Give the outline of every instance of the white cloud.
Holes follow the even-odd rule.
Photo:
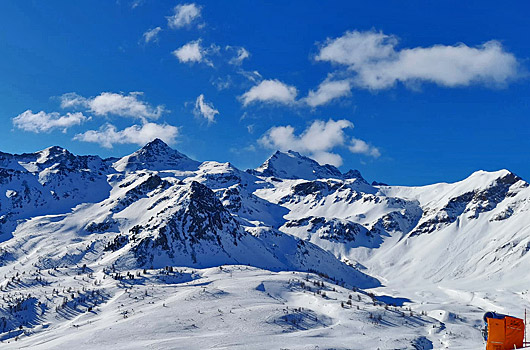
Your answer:
[[[190,63],[201,62],[203,59],[203,51],[200,45],[200,41],[199,40],[195,41],[192,41],[173,51],[173,54],[178,58],[181,63]]]
[[[174,11],[174,15],[167,17],[169,27],[174,29],[178,29],[184,27],[190,27],[193,22],[201,16],[201,8],[194,3],[184,4],[175,6]]]
[[[161,27],[158,27],[150,29],[143,34],[143,39],[146,44],[152,41],[158,41],[158,34],[162,31]]]
[[[316,57],[316,61],[324,61],[347,66],[349,71],[354,73],[353,82],[361,88],[374,89],[383,89],[393,87],[398,81],[408,85],[420,82],[429,82],[448,87],[465,86],[476,84],[492,85],[501,86],[519,76],[519,65],[514,55],[504,50],[500,42],[496,41],[489,41],[482,45],[475,47],[470,47],[464,44],[458,44],[453,46],[437,45],[425,48],[421,47],[397,50],[396,48],[398,41],[396,37],[373,31],[365,32],[354,31],[345,33],[342,37],[327,40]]]
[[[362,140],[354,138],[352,138],[351,143],[351,144],[348,148],[352,153],[361,154],[367,155],[376,158],[378,158],[381,154],[378,148],[375,147],[370,145],[366,142]]]
[[[353,153],[358,153],[377,158],[381,155],[378,149],[357,138],[350,137],[346,134],[346,130],[354,127],[353,123],[347,120],[333,120],[331,119],[326,122],[321,120],[316,120],[300,134],[296,136],[294,127],[289,125],[285,126],[278,126],[270,128],[257,142],[264,147],[284,151],[293,150],[307,155],[314,159],[321,164],[330,164],[336,166],[342,165],[343,161],[341,156],[334,151],[338,147],[348,146],[348,149]]]
[[[351,83],[348,79],[342,80],[333,80],[327,79],[321,83],[316,91],[310,90],[307,96],[304,100],[310,107],[315,107],[326,104],[332,100],[338,98],[351,95]]]
[[[334,39],[327,39],[326,44],[322,46],[319,53],[316,57],[316,61],[327,61],[354,67],[363,65],[372,62],[377,62],[386,59],[396,54],[394,48],[397,44],[397,39],[393,36],[389,36],[382,33],[373,31],[365,32],[354,31],[352,32],[347,32],[341,37]]]
[[[34,114],[31,110],[26,110],[26,111],[13,118],[12,121],[14,126],[20,129],[36,133],[49,132],[55,129],[61,129],[65,133],[69,127],[80,124],[90,119],[79,112],[73,113],[68,113],[65,115],[61,115],[57,112],[47,113],[43,111]]]
[[[214,108],[213,104],[209,103],[204,100],[204,95],[202,94],[197,97],[194,110],[194,114],[199,117],[202,117],[208,120],[208,124],[209,123],[215,122],[215,116],[220,113],[219,112],[218,110]]]
[[[228,63],[234,65],[241,65],[244,60],[250,57],[250,54],[248,50],[247,50],[243,47],[238,47],[236,48],[229,46],[226,47],[227,50],[236,49],[236,55],[232,58],[230,59]]]
[[[161,105],[154,107],[143,101],[139,100],[140,92],[133,92],[126,95],[119,93],[104,92],[97,96],[90,98],[86,98],[73,93],[68,93],[61,96],[61,107],[65,108],[84,107],[90,112],[100,116],[105,116],[110,114],[125,117],[130,117],[142,119],[157,119],[165,112],[165,108]]]
[[[349,121],[345,120],[341,120],[335,121],[330,119],[326,122],[320,120],[316,120],[305,130],[300,134],[296,136],[294,128],[290,125],[273,127],[267,131],[263,137],[257,141],[263,146],[272,149],[278,149],[283,151],[292,150],[306,154],[322,163],[326,163],[338,166],[342,165],[342,156],[331,152],[335,147],[344,145],[346,137],[344,129],[353,128],[353,124]]]
[[[246,59],[250,57],[250,53],[243,47],[230,46],[226,46],[222,52],[221,47],[213,43],[208,46],[203,46],[201,38],[197,40],[188,42],[179,48],[173,51],[172,54],[182,63],[205,63],[209,66],[214,67],[213,59],[216,58],[216,65],[219,63],[226,63],[238,66]]]
[[[83,133],[75,135],[74,140],[95,143],[107,148],[111,148],[116,144],[136,144],[142,146],[154,139],[158,138],[169,144],[174,144],[179,133],[179,128],[168,124],[146,123],[142,125],[133,125],[122,130],[118,130],[114,125],[108,124],[104,125],[98,130],[89,130]]]
[[[60,98],[61,104],[61,108],[65,109],[68,108],[74,108],[84,106],[86,106],[88,101],[86,98],[79,95],[73,92],[69,93],[67,93],[63,94]]]
[[[297,95],[297,90],[295,87],[287,85],[278,80],[263,80],[241,96],[244,107],[253,102],[262,102],[286,104],[290,104],[294,103]]]
[[[173,51],[173,55],[182,63],[204,63],[212,67],[214,66],[212,62],[208,57],[209,56],[219,54],[220,47],[214,44],[212,44],[206,48],[201,45],[201,39],[194,41],[192,41]]]
[[[343,164],[343,160],[341,156],[338,154],[330,152],[318,152],[311,154],[311,158],[312,158],[322,165],[328,164],[333,165],[337,167],[341,166]]]

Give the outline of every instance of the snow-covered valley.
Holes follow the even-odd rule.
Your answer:
[[[462,181],[418,187],[389,186],[367,182],[357,170],[342,173],[331,165],[324,166],[295,152],[277,152],[257,169],[241,171],[229,163],[196,162],[156,139],[138,151],[120,159],[102,159],[96,156],[77,156],[57,146],[36,153],[17,155],[0,153],[0,323],[0,342],[5,349],[92,349],[98,347],[117,349],[468,349],[482,348],[482,313],[492,310],[521,317],[530,304],[525,273],[530,265],[527,253],[530,249],[530,188],[527,182],[506,170],[491,172],[478,171]]]

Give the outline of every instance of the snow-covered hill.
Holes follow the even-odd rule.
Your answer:
[[[241,171],[231,164],[211,161],[200,163],[171,148],[158,139],[128,156],[103,160],[96,156],[77,156],[57,146],[35,153],[18,155],[0,154],[0,276],[4,276],[0,306],[0,341],[13,348],[51,348],[109,346],[116,348],[311,348],[315,347],[363,349],[369,348],[466,349],[481,346],[480,326],[481,312],[487,308],[517,314],[529,303],[523,275],[530,265],[527,253],[530,248],[530,185],[509,171],[477,172],[459,183],[412,187],[370,185],[356,169],[343,174],[334,166],[324,166],[295,152],[277,152],[256,170]],[[130,344],[132,336],[140,342]]]

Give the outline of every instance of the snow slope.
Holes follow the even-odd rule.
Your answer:
[[[13,155],[0,152],[0,276],[4,276],[0,306],[0,340],[6,348],[50,349],[76,347],[88,349],[101,346],[118,348],[264,348],[312,349],[316,348],[361,349],[466,349],[482,347],[481,318],[485,309],[521,315],[522,308],[529,306],[524,278],[530,249],[529,184],[509,171],[487,172],[480,171],[459,182],[418,187],[370,185],[356,169],[343,174],[331,165],[324,166],[295,152],[277,152],[256,170],[241,171],[229,163],[196,162],[156,139],[138,151],[120,159],[75,155],[57,146],[31,154]]]

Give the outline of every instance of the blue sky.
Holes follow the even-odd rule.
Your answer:
[[[0,3],[0,118],[4,126],[0,132],[0,150],[7,152],[32,152],[56,144],[78,154],[97,154],[104,157],[128,155],[152,137],[160,137],[180,151],[198,160],[229,161],[242,169],[259,166],[275,149],[294,149],[313,158],[340,166],[340,170],[359,169],[367,179],[396,184],[417,185],[462,179],[474,171],[506,168],[530,180],[530,91],[528,72],[530,50],[528,17],[530,5],[522,1],[503,6],[493,1],[398,2],[392,1],[353,2],[349,1],[207,1],[189,2],[142,0],[93,1],[5,1]]]

